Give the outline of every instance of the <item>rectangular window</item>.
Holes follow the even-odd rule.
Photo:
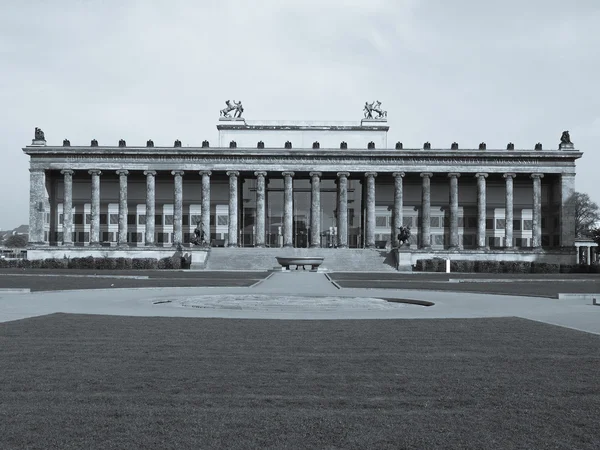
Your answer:
[[[168,233],[164,233],[160,232],[162,233],[157,233],[157,243],[168,243]]]
[[[541,219],[541,227],[544,231],[546,228],[546,219],[547,218],[543,217]]]
[[[387,225],[387,216],[376,216],[376,226],[379,227],[386,227]]]
[[[463,216],[459,216],[457,219],[458,225],[458,227],[464,227],[464,218]]]
[[[520,231],[521,229],[521,220],[520,220],[516,219],[518,220],[513,220],[513,230],[516,231]]]
[[[90,233],[88,232],[84,232],[82,233],[83,235],[81,241],[82,242],[89,242],[90,240]],[[80,234],[81,236],[81,233]]]
[[[515,238],[515,246],[521,248],[526,247],[527,245],[527,239],[525,238]]]
[[[59,224],[61,224],[62,226],[64,218],[64,214],[60,213],[62,214],[59,214]]]
[[[490,236],[489,238],[488,236],[488,246],[491,248],[497,248],[502,246],[502,238],[500,237],[494,237]]]
[[[226,215],[218,215],[217,218],[217,225],[228,225],[228,216]]]
[[[143,242],[143,237],[144,233],[140,232],[132,232],[131,234],[131,238],[132,242],[136,242],[139,243]]]
[[[435,234],[437,235],[433,235],[433,245],[442,246],[444,245],[444,235],[440,234]]]
[[[141,225],[145,225],[146,223],[146,215],[144,214],[140,214],[138,217],[138,224]]]
[[[440,228],[441,226],[441,217],[437,216],[434,216],[430,217],[430,226],[433,228]]]
[[[494,220],[492,219],[486,219],[486,229],[493,230],[494,228]]]
[[[91,213],[86,213],[85,218],[86,216],[86,224],[91,224],[92,220]]]
[[[470,234],[466,234],[468,235],[463,235],[463,241],[462,239],[463,245],[464,246],[468,247],[474,245],[474,235]]]
[[[554,235],[553,238],[553,246],[555,247],[559,247],[560,245],[560,236],[558,235]]]
[[[409,216],[407,217],[403,217],[403,226],[406,227],[412,227],[413,225],[413,217]]]
[[[45,223],[49,223],[50,221],[50,213],[46,213],[45,216]],[[47,242],[47,239],[46,240]]]
[[[195,225],[202,220],[202,216],[200,215],[191,215],[191,225]]]
[[[529,231],[532,230],[532,220],[526,219],[524,220],[523,221],[523,230]]]
[[[173,216],[172,214],[168,214],[164,216],[164,224],[167,225],[173,225]]]
[[[155,215],[155,225],[163,226],[163,216],[161,215]]]
[[[187,233],[183,233],[183,242],[186,243],[190,243],[193,235],[193,233],[191,233],[185,232]]]
[[[189,218],[190,216],[186,214],[185,213],[182,217],[182,226],[189,226]]]
[[[111,232],[102,232],[102,241],[105,242],[115,242],[115,233]]]
[[[73,221],[75,225],[83,225],[83,214],[79,213],[73,215]]]
[[[107,214],[103,213],[105,214],[100,214],[100,224],[103,225],[107,225]]]
[[[110,224],[113,225],[118,225],[119,219],[119,214],[110,214]]]
[[[495,228],[499,230],[504,230],[505,228],[505,223],[506,223],[505,219],[496,219],[496,226]]]
[[[63,240],[63,232],[56,232],[54,233],[55,241],[58,242],[62,242]]]
[[[134,214],[128,214],[127,219],[128,226],[129,225],[135,225],[136,223],[136,215]],[[136,241],[131,240],[134,242]]]
[[[477,227],[478,222],[477,217],[471,216],[469,216],[465,219],[467,219],[467,228],[474,229],[478,228]]]

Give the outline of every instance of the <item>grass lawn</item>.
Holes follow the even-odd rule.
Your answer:
[[[441,448],[506,449],[517,448],[600,449],[600,336],[515,318],[485,319],[309,321],[154,318],[55,314],[0,324],[0,448],[65,449],[288,448]]]

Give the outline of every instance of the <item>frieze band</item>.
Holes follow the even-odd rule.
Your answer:
[[[72,155],[65,158],[67,162],[85,161],[90,162],[172,162],[176,163],[197,162],[208,164],[221,164],[234,163],[245,164],[249,163],[268,164],[301,164],[312,163],[351,164],[358,163],[412,165],[422,164],[433,165],[458,165],[462,164],[479,165],[540,165],[540,159],[536,158],[442,158],[378,157],[373,157],[362,155],[354,157],[322,157],[318,156],[310,157],[269,157],[259,156],[255,157],[239,156],[173,156],[159,155],[137,156],[120,155],[108,156],[94,156]],[[544,158],[545,162],[549,158]]]

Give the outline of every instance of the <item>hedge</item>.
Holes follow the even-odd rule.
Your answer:
[[[450,260],[450,271],[460,273],[476,272],[477,273],[515,273],[519,274],[538,273],[600,273],[600,264],[584,265],[574,265],[550,263],[519,261],[490,261],[486,260],[480,261],[456,260]],[[420,259],[416,261],[415,270],[425,272],[445,272],[445,260],[440,258],[435,258],[431,259]]]
[[[154,258],[112,258],[106,257],[96,258],[90,256],[81,258],[46,259],[42,260],[10,259],[11,260],[0,259],[0,268],[32,268],[55,269],[83,269],[106,270],[122,270],[135,269],[133,270],[176,269],[189,268],[191,263],[190,259],[175,256],[158,259]]]

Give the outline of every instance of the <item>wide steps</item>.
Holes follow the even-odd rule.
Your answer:
[[[205,270],[270,270],[278,265],[276,260],[276,256],[321,256],[325,258],[322,267],[334,272],[353,271],[396,272],[394,256],[389,251],[373,249],[333,249],[329,248],[315,249],[283,248],[211,248]]]

